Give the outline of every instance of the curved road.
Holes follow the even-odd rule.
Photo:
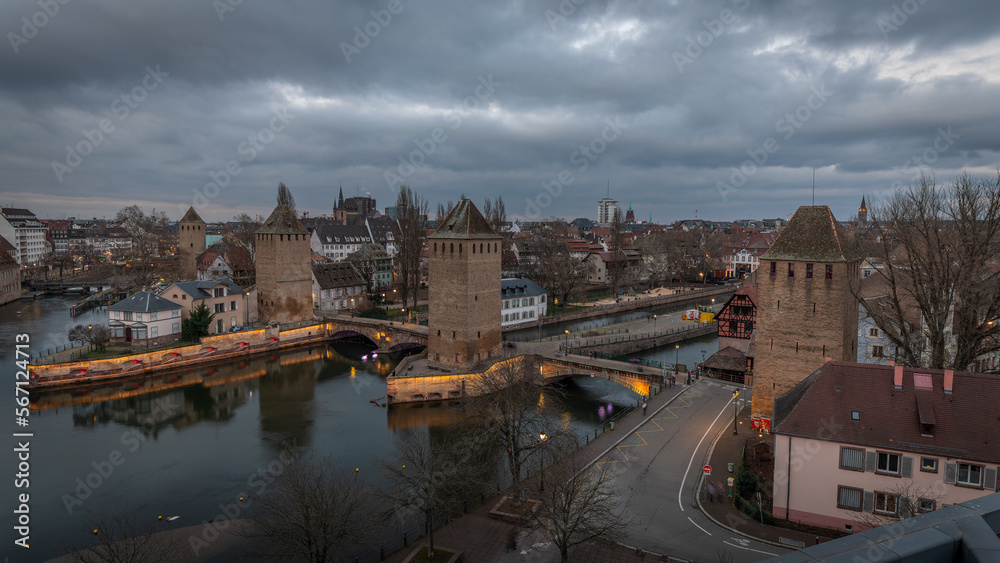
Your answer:
[[[629,531],[629,544],[649,551],[696,562],[731,561],[735,563],[755,562],[788,552],[780,548],[747,539],[715,524],[696,507],[694,495],[708,450],[718,433],[732,424],[734,410],[732,393],[735,387],[717,381],[704,379],[679,393],[671,403],[648,415],[640,427],[594,464],[613,479],[614,486],[625,501],[628,515],[633,519]],[[725,472],[726,468],[712,468],[717,472]]]

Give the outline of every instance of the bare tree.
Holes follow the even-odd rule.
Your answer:
[[[576,257],[571,254],[567,238],[567,226],[564,221],[552,219],[543,223],[530,240],[526,241],[532,251],[531,259],[525,261],[521,268],[522,273],[552,293],[562,304],[574,298],[579,297],[586,285],[588,277],[587,264],[584,260]]]
[[[86,325],[78,324],[69,331],[68,338],[72,341],[81,341],[92,345],[102,352],[104,352],[110,340],[110,330],[107,324]]]
[[[290,191],[282,182],[279,182],[277,197],[277,204],[287,206],[291,211],[295,212],[296,210],[295,200]]]
[[[159,255],[161,234],[169,222],[165,213],[154,209],[147,216],[138,205],[125,206],[117,212],[115,221],[128,235],[131,245],[130,256],[135,259],[135,264],[130,264],[129,275],[138,286],[150,285],[156,276],[153,260]]]
[[[449,201],[445,204],[438,202],[436,210],[436,221],[441,222],[451,211],[455,205],[453,201]]]
[[[494,230],[499,234],[504,232],[507,219],[506,215],[505,206],[502,197],[498,197],[494,200],[486,198],[483,209],[483,216]]]
[[[490,368],[472,384],[474,399],[470,401],[471,412],[476,412],[476,424],[468,426],[478,428],[477,441],[483,444],[488,444],[503,452],[512,483],[520,483],[528,460],[537,447],[540,435],[551,429],[548,408],[541,397],[543,382],[537,367],[533,366],[528,356],[506,356]]]
[[[271,487],[258,497],[252,498],[242,525],[233,533],[252,541],[251,551],[259,555],[288,559],[300,558],[313,563],[347,560],[343,551],[369,542],[377,528],[378,521],[374,490],[365,478],[356,471],[347,472],[337,467],[328,457],[321,460],[300,458],[289,464]]]
[[[462,501],[478,491],[480,481],[477,477],[477,467],[482,467],[482,455],[475,442],[461,437],[465,432],[454,432],[457,438],[453,440],[433,440],[431,436],[413,431],[406,431],[398,438],[393,440],[395,453],[390,457],[378,461],[389,482],[389,487],[381,493],[390,504],[390,517],[396,517],[403,526],[410,520],[410,515],[422,516],[428,537],[428,558],[434,559],[434,518],[446,517],[463,505]]]
[[[976,178],[964,173],[946,188],[938,186],[933,176],[923,175],[916,184],[896,191],[885,203],[875,206],[868,216],[873,233],[862,248],[868,257],[884,264],[874,275],[884,285],[885,299],[861,301],[862,307],[892,342],[906,365],[930,368],[969,369],[978,357],[1000,350],[1000,266],[997,256],[1000,249],[1000,175],[995,178]],[[852,276],[852,289],[857,297],[861,294],[861,283]]]
[[[421,253],[425,243],[427,207],[427,202],[407,186],[403,184],[400,188],[396,203],[396,221],[393,227],[393,237],[396,243],[397,253],[395,258],[396,282],[399,286],[404,308],[408,307],[408,296],[412,295],[413,306],[417,303],[420,275]]]
[[[576,448],[575,438],[571,435],[561,433],[544,440],[543,462],[551,460],[540,473],[539,479],[533,481],[532,498],[540,500],[540,506],[532,515],[533,524],[548,530],[563,562],[569,561],[568,553],[571,547],[599,538],[610,541],[619,541],[624,539],[625,532],[630,523],[620,496],[612,485],[612,478],[595,466],[585,466],[579,455],[573,455]]]
[[[613,296],[617,296],[621,287],[627,280],[629,266],[624,250],[626,238],[626,225],[620,209],[616,207],[610,224],[611,234],[609,249],[612,259],[607,265],[607,278]]]
[[[96,544],[88,548],[75,545],[69,545],[72,559],[84,563],[132,563],[136,562],[163,563],[174,561],[178,550],[184,544],[156,529],[152,522],[139,523],[136,515],[124,510],[105,514],[101,514],[88,511],[82,531],[96,540]]]
[[[885,525],[939,508],[939,504],[945,493],[943,483],[939,483],[923,486],[912,480],[903,480],[899,483],[882,491],[865,491],[862,496],[861,512],[851,512],[852,519],[860,524],[862,528],[873,528]]]
[[[247,213],[242,213],[234,216],[232,221],[228,225],[224,235],[228,242],[233,245],[241,248],[247,252],[252,262],[255,262],[256,256],[255,250],[256,232],[260,227],[264,219],[259,215],[252,219]]]

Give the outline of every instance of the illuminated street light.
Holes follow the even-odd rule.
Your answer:
[[[657,315],[655,314],[653,315],[654,327],[654,334],[656,330],[656,323]]]
[[[733,434],[735,437],[738,433],[737,427],[738,409],[738,404],[736,400],[739,394],[739,389],[735,389],[733,394],[734,406],[734,429]]]
[[[565,352],[568,356],[568,342],[569,330],[565,330],[566,340],[565,348]]]

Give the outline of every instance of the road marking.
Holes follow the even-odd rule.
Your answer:
[[[682,481],[678,491],[678,503],[681,511],[685,511],[681,499],[687,474],[690,472],[694,459],[702,443],[723,413],[727,412],[728,406],[733,400],[732,396],[707,429],[693,451],[687,467],[682,477]]]
[[[751,551],[776,557],[778,554],[768,552],[738,545],[730,543],[727,541],[723,540],[723,544],[724,543],[733,547],[734,547]]]
[[[710,536],[713,535],[692,520],[689,516],[688,519],[691,523]]]

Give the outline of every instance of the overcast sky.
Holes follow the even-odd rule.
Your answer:
[[[29,208],[43,218],[109,216],[131,202],[164,210],[175,220],[193,203],[206,220],[225,220],[242,211],[267,215],[273,207],[279,181],[290,187],[300,210],[329,214],[337,193],[372,195],[381,209],[392,204],[401,181],[435,204],[465,194],[481,207],[483,199],[503,196],[509,216],[596,217],[597,202],[606,193],[657,223],[695,217],[717,219],[784,217],[810,201],[814,167],[817,203],[829,204],[841,220],[855,214],[863,193],[878,200],[897,183],[910,183],[922,167],[946,182],[962,171],[995,175],[1000,159],[1000,7],[996,0],[772,0],[609,2],[599,0],[334,2],[295,0],[3,0],[0,15],[5,40],[0,52],[0,204]]]

